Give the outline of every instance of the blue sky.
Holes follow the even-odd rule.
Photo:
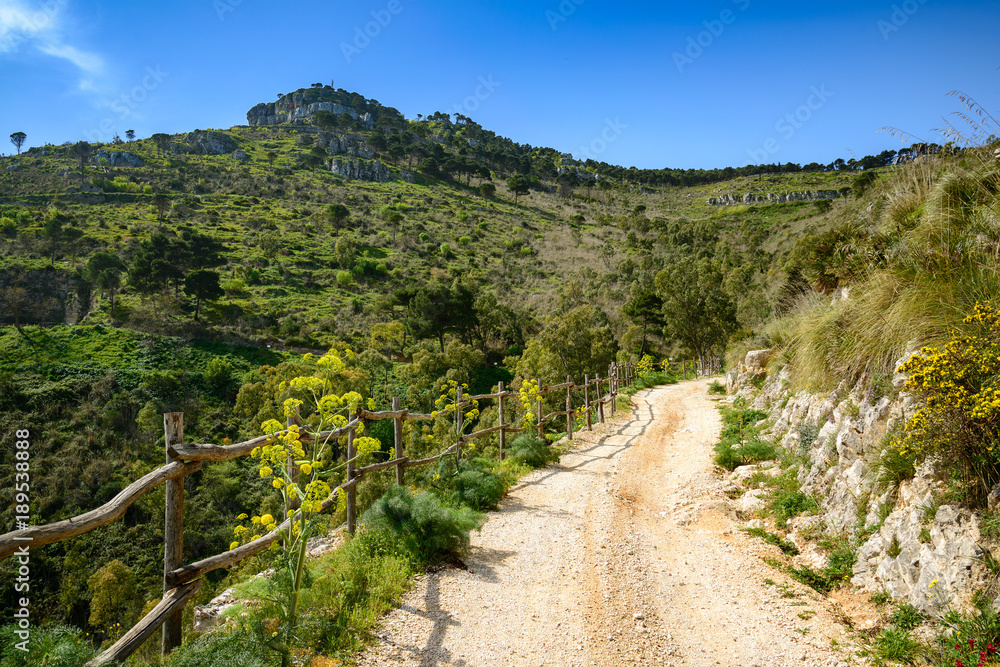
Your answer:
[[[111,0],[0,0],[0,136],[24,130],[28,146],[81,140],[101,141],[133,128],[138,136],[244,124],[250,106],[315,82],[331,83],[394,107],[410,118],[436,111],[460,111],[488,128],[511,139],[622,165],[649,168],[711,168],[763,162],[828,162],[900,147],[901,141],[877,130],[883,126],[899,127],[928,141],[959,102],[945,95],[955,89],[968,93],[1000,117],[1000,4],[994,0],[838,0],[831,2],[744,0],[618,3],[602,0],[568,0],[459,3],[436,0],[380,0],[266,3],[259,0],[207,0],[153,3]]]

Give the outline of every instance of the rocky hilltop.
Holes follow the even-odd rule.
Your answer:
[[[283,95],[275,102],[257,104],[246,113],[249,126],[265,126],[285,123],[306,124],[312,116],[321,111],[326,111],[337,116],[346,114],[360,123],[364,129],[371,130],[374,126],[373,114],[345,105],[341,94],[329,87],[302,89]]]

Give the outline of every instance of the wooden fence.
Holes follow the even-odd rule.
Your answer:
[[[84,514],[51,524],[30,527],[0,535],[0,560],[9,557],[26,544],[32,548],[63,541],[121,519],[131,504],[160,484],[166,482],[164,542],[163,599],[116,643],[88,663],[87,667],[123,661],[158,629],[162,628],[161,650],[164,655],[182,643],[182,613],[187,602],[199,592],[205,574],[231,566],[268,548],[271,544],[286,537],[297,514],[287,518],[270,533],[234,549],[185,565],[183,555],[184,477],[200,470],[204,462],[225,461],[245,456],[275,436],[263,436],[232,445],[184,444],[183,413],[168,413],[164,415],[165,465],[136,480],[104,505]],[[356,489],[366,474],[388,467],[395,467],[396,484],[404,484],[404,469],[436,462],[451,452],[460,457],[464,443],[495,432],[499,434],[500,455],[503,459],[507,435],[525,430],[506,420],[505,400],[514,395],[500,382],[497,393],[465,396],[459,386],[455,397],[458,442],[433,456],[412,461],[404,452],[403,425],[405,421],[432,421],[436,415],[412,413],[402,408],[399,396],[392,399],[392,410],[375,412],[359,408],[351,414],[346,426],[313,436],[303,433],[300,440],[347,438],[347,479],[334,489],[322,505],[323,512],[336,506],[339,490],[345,491],[347,531],[354,534],[357,516]],[[572,392],[583,392],[582,410],[586,429],[591,430],[594,411],[600,424],[615,413],[620,387],[632,385],[637,376],[636,363],[612,364],[605,378],[585,376],[583,384],[575,384],[570,376],[561,384],[543,386],[539,378],[534,419],[539,438],[543,436],[544,426],[555,418],[565,416],[567,438],[572,439],[576,414]],[[357,427],[366,420],[394,420],[394,459],[356,468],[354,440]],[[468,434],[462,434],[462,409],[475,400],[497,400],[500,424]],[[714,374],[720,369],[719,359],[708,362],[670,362],[670,366],[682,379]],[[543,414],[543,397],[554,391],[565,391],[566,409]],[[297,420],[289,419],[289,427]]]

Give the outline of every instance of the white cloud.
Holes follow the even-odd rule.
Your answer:
[[[35,11],[27,7],[19,0],[0,0],[0,53],[16,51],[20,44],[42,33],[51,31],[55,28],[59,10],[64,2],[53,2]]]
[[[21,0],[0,0],[0,54],[18,52],[24,45],[31,45],[42,53],[52,57],[69,61],[85,75],[79,85],[82,90],[96,90],[95,77],[104,74],[104,61],[99,55],[84,51],[70,44],[62,29],[61,12],[69,0],[47,0],[30,7]]]
[[[81,51],[70,45],[48,44],[44,44],[37,47],[41,52],[54,57],[66,59],[85,72],[89,74],[99,74],[103,71],[104,63],[102,59],[97,55]]]

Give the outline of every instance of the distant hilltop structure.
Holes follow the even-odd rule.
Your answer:
[[[366,100],[363,96],[340,89],[335,90],[330,86],[301,89],[282,95],[274,102],[257,104],[247,112],[248,124],[253,127],[275,125],[284,123],[301,124],[310,123],[313,116],[321,112],[326,112],[336,117],[349,116],[352,120],[360,123],[363,129],[370,130],[374,127],[375,115],[369,108],[373,103],[383,109],[377,102]]]

